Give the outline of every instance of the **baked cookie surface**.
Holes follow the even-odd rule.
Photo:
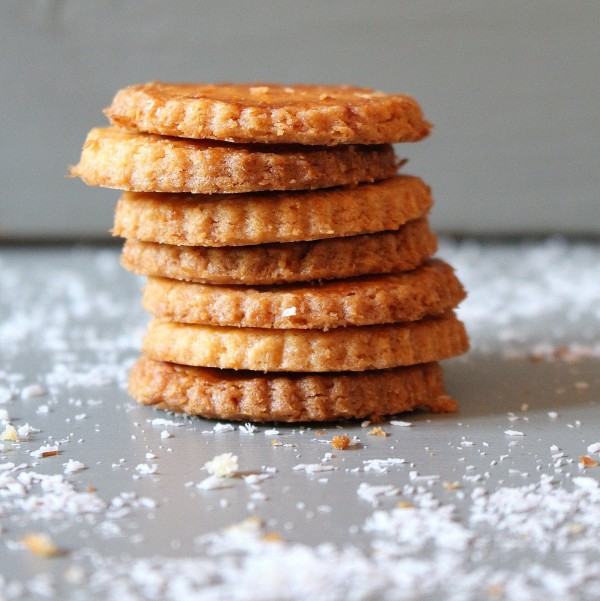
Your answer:
[[[185,366],[151,359],[143,355],[134,366],[129,377],[129,391],[132,397],[144,405],[152,405],[162,409],[215,419],[294,422],[365,418],[373,419],[421,408],[436,412],[456,411],[456,402],[446,394],[441,369],[437,362],[388,370],[343,374],[261,374]]]
[[[341,328],[324,331],[316,330],[239,328],[175,323],[154,319],[150,322],[143,344],[143,350],[150,358],[182,364],[227,369],[245,369],[268,372],[289,371],[317,372],[330,371],[360,371],[387,368],[441,360],[463,353],[468,349],[468,341],[463,324],[450,312],[444,315],[407,323]]]
[[[276,243],[237,247],[219,247],[179,246],[126,239],[121,255],[121,264],[125,269],[141,275],[163,277],[200,283],[262,285],[353,277],[369,274],[387,273],[412,270],[437,251],[437,238],[428,225],[427,219],[421,218],[406,224],[396,231],[304,242]]]
[[[296,143],[310,145],[373,144],[418,141],[428,135],[431,125],[424,119],[420,108],[414,99],[406,95],[377,92],[370,89],[347,86],[288,85],[274,84],[219,84],[150,82],[125,88],[119,91],[105,112],[113,124],[131,130],[186,138],[213,139],[235,142]]]
[[[86,138],[79,163],[71,169],[71,175],[80,177],[86,184],[130,191],[206,194],[280,190],[305,190],[376,181],[394,175],[398,166],[392,145],[346,145],[333,147],[286,145],[275,146],[230,144],[226,142],[187,139],[128,132],[114,127],[92,129]]]
[[[430,188],[419,178],[407,175],[400,175],[371,184],[302,192],[282,192],[230,195],[177,195],[124,193],[117,204],[114,221],[113,235],[164,244],[190,246],[242,246],[275,242],[296,242],[356,235],[397,229],[409,221],[425,215],[433,204]]]
[[[144,288],[143,305],[146,310],[162,320],[184,323],[251,328],[299,329],[328,329],[349,326],[360,326],[418,320],[426,316],[438,315],[456,306],[465,296],[464,289],[449,265],[440,260],[432,260],[410,272],[328,281],[321,284],[306,285],[298,284],[258,288],[254,287],[198,284],[162,278],[149,278]]]

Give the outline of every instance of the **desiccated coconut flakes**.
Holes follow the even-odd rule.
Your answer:
[[[87,468],[82,462],[75,460],[69,459],[67,462],[63,464],[65,474],[70,474],[78,472]]]
[[[208,473],[223,478],[227,478],[235,475],[239,468],[239,461],[237,455],[228,452],[216,456],[212,459],[206,462],[204,466]]]
[[[564,601],[595,601],[600,583],[600,565],[596,558],[598,534],[598,481],[594,478],[578,479],[576,463],[570,466],[571,457],[557,457],[564,471],[555,482],[527,479],[525,486],[513,488],[502,485],[509,465],[521,476],[524,468],[512,445],[506,464],[495,463],[500,482],[486,494],[470,480],[461,480],[466,501],[457,513],[448,510],[417,481],[401,486],[411,476],[399,465],[392,475],[405,500],[397,510],[380,513],[381,529],[365,529],[373,548],[373,554],[349,545],[337,548],[330,544],[317,548],[276,540],[259,530],[233,540],[221,532],[211,534],[196,556],[185,558],[139,558],[124,566],[117,558],[106,557],[78,565],[75,580],[98,593],[99,598],[121,598],[124,589],[134,598],[160,590],[160,599],[186,598],[181,592],[230,601],[273,598],[299,599],[314,598],[380,600],[445,598],[473,601],[495,597],[518,601],[550,597]],[[40,481],[16,480],[17,471],[26,472],[27,467],[0,463],[0,489],[3,510],[35,519],[51,506],[40,499],[47,494],[60,510],[54,516],[65,514],[54,489],[64,487],[64,477],[49,479]],[[514,275],[523,263],[521,255],[518,262],[505,261],[511,274],[500,272],[484,293],[498,301],[485,309],[502,337],[507,332],[509,319],[518,314],[517,302],[510,298],[516,288],[529,316],[553,303],[551,293],[536,305],[531,288],[514,286]],[[575,314],[584,310],[583,301],[568,290],[560,291],[566,281],[585,281],[580,274],[561,271],[560,263],[542,286],[566,296]],[[491,278],[469,259],[475,251],[460,243],[451,257],[464,257],[456,263],[482,284]],[[506,569],[486,560],[486,554],[505,545],[514,548],[525,560],[515,567],[507,558]],[[74,371],[76,377],[70,378],[71,365],[65,360],[61,381],[82,384],[92,371],[86,366]],[[479,298],[464,309],[470,323],[486,319]],[[544,358],[569,362],[568,354],[552,344],[540,348]],[[544,548],[566,550],[564,566],[544,557]],[[127,369],[120,364],[103,380],[123,384]],[[103,532],[125,532],[117,523],[104,520],[106,508],[99,511]],[[477,328],[472,326],[474,349],[486,353],[485,342]],[[461,530],[448,527],[448,522],[466,529],[468,544],[452,548],[452,539],[461,540]],[[344,454],[348,461],[346,472],[360,466],[365,456]],[[15,341],[23,334],[0,323],[0,340],[7,331]],[[410,547],[411,536],[424,538],[430,549]],[[131,507],[125,499],[113,505],[112,516]],[[70,342],[61,333],[55,347],[66,353]],[[589,345],[578,356],[600,356],[597,346]],[[51,582],[39,580],[32,586],[39,590],[52,591]],[[457,463],[457,476],[480,468]],[[137,352],[137,342],[123,340],[122,345],[131,354]],[[38,502],[18,507],[15,502],[30,496]],[[547,246],[560,259],[565,250],[559,245]],[[45,319],[26,330],[35,333],[49,319]],[[58,462],[45,462],[44,469],[60,469]],[[483,287],[468,285],[473,299]],[[432,462],[410,467],[431,471]],[[561,444],[577,457],[583,450]],[[509,336],[517,346],[531,344]],[[358,524],[351,524],[352,532],[361,532]],[[83,306],[91,302],[80,292]],[[536,429],[528,433],[533,444]],[[597,290],[593,282],[583,288]],[[191,420],[181,421],[178,425],[191,425]],[[49,335],[42,344],[52,345]],[[10,383],[11,390],[18,391],[18,385]],[[49,400],[47,410],[56,408]],[[333,503],[318,508],[335,508]],[[105,349],[114,341],[106,339]],[[536,265],[542,265],[540,253]],[[28,451],[24,443],[20,453]]]
[[[19,442],[19,439],[16,428],[12,424],[7,424],[3,432],[0,433],[0,441],[15,442]]]

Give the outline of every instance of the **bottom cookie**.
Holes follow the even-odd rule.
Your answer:
[[[394,369],[354,373],[290,374],[269,374],[186,366],[155,360],[142,356],[132,368],[129,381],[129,394],[143,405],[153,405],[161,409],[214,419],[285,422],[329,421],[343,419],[375,419],[425,407],[434,412],[447,412],[456,410],[456,402],[446,394],[441,367],[435,362]]]

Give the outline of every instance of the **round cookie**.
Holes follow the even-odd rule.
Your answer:
[[[387,368],[441,360],[465,352],[468,348],[468,341],[463,324],[450,312],[439,317],[433,317],[414,322],[395,324],[340,328],[327,331],[313,330],[283,330],[223,327],[174,323],[155,319],[150,322],[143,344],[143,350],[150,358],[182,364],[227,369],[245,369],[268,372],[289,371],[317,372],[332,371],[360,371]]]
[[[94,128],[87,136],[78,165],[71,168],[71,175],[80,177],[87,184],[131,191],[206,194],[280,190],[305,190],[376,181],[394,175],[398,167],[392,145],[349,145],[330,147],[238,145],[218,141],[196,140],[127,132],[114,128]]]
[[[244,286],[229,286],[192,283],[162,278],[149,278],[144,288],[143,305],[146,310],[162,320],[184,323],[252,328],[299,329],[328,329],[349,326],[360,326],[418,320],[426,316],[438,315],[456,306],[465,296],[464,289],[450,266],[440,260],[432,260],[410,272],[331,281],[314,285],[296,284],[256,288]]]
[[[351,236],[397,229],[407,222],[425,215],[433,204],[430,188],[418,177],[400,175],[371,184],[314,191],[209,196],[124,193],[118,202],[115,213],[113,234],[127,238],[173,245],[194,246],[242,246],[278,242],[292,242]]]
[[[430,229],[426,217],[408,223],[396,231],[328,239],[306,242],[274,243],[251,246],[217,248],[193,246],[179,246],[126,239],[120,260],[125,269],[141,275],[162,277],[202,283],[264,285],[355,277],[370,274],[386,273],[412,270],[437,251],[437,238]]]
[[[155,360],[142,356],[132,368],[129,380],[129,394],[139,402],[166,410],[202,416],[209,419],[296,422],[370,418],[375,419],[421,408],[437,412],[456,411],[456,402],[446,394],[441,367],[436,363],[432,363],[386,370],[344,374],[261,374],[185,366]]]
[[[310,145],[372,144],[419,141],[429,134],[431,126],[424,118],[417,102],[407,95],[381,93],[371,89],[349,86],[285,85],[268,83],[232,84],[172,83],[153,82],[128,87],[119,91],[105,112],[113,124],[132,130],[179,137],[222,140],[231,142],[296,143]]]

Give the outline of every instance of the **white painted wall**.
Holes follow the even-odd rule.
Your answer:
[[[534,0],[366,0],[263,0],[259,1],[195,0],[6,0],[0,1],[0,238],[105,236],[111,224],[117,191],[88,188],[78,181],[64,179],[68,165],[76,162],[87,130],[106,121],[101,112],[119,87],[150,80],[329,82],[371,86],[388,92],[408,92],[419,100],[436,130],[427,142],[399,147],[399,154],[411,157],[408,170],[425,178],[433,187],[437,201],[432,222],[439,231],[517,234],[531,232],[600,233],[600,1]]]

